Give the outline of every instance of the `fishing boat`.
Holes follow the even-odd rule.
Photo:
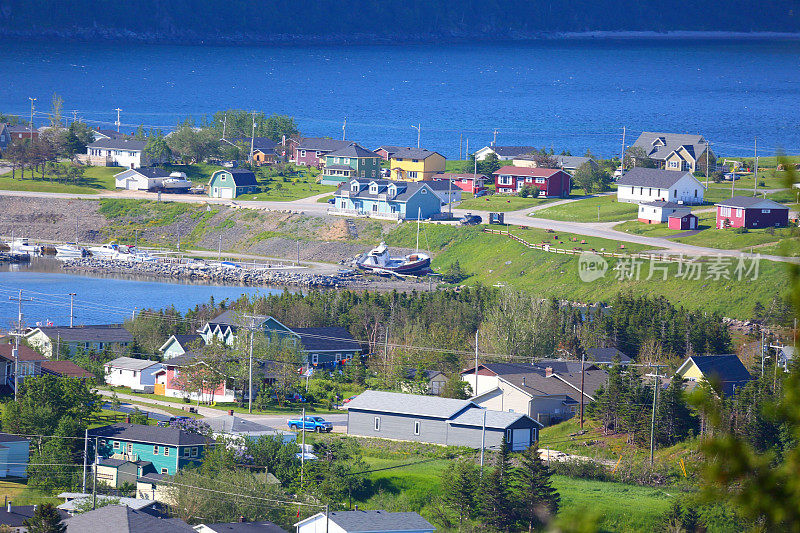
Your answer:
[[[114,243],[109,243],[101,245],[90,247],[88,250],[92,256],[101,259],[114,259],[118,255],[119,251],[119,246]]]
[[[30,244],[27,238],[12,238],[12,240],[5,243],[9,248],[9,252],[19,254],[32,253],[38,253],[42,250],[39,246]]]
[[[67,259],[80,258],[89,254],[84,248],[80,247],[75,243],[67,243],[67,244],[55,246],[56,252],[56,257],[60,259]]]
[[[428,273],[430,269],[430,256],[424,253],[418,252],[400,257],[392,257],[389,253],[388,248],[383,241],[377,247],[364,254],[356,260],[356,266],[364,270],[372,271],[378,273],[388,273],[402,275],[423,275]]]
[[[162,188],[168,192],[184,192],[189,190],[194,185],[187,177],[185,173],[181,172],[172,172],[169,177],[162,181]]]

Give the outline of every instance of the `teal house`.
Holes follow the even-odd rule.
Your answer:
[[[185,466],[198,463],[202,460],[206,448],[209,444],[206,437],[194,432],[171,427],[162,427],[121,423],[88,430],[89,442],[96,442],[98,456],[103,459],[117,459],[136,463],[149,462],[156,473],[172,475]]]
[[[248,170],[240,169],[223,169],[213,173],[208,186],[208,195],[213,198],[232,199],[244,194],[249,194],[259,192],[259,185],[253,172]]]
[[[320,183],[328,185],[339,185],[353,178],[379,178],[381,168],[380,163],[381,159],[379,155],[374,152],[364,148],[356,143],[352,143],[348,146],[331,152],[325,155],[325,160]]]
[[[191,351],[192,349],[205,344],[203,337],[199,334],[173,334],[169,338],[159,349],[164,360],[166,360],[183,355]]]
[[[332,214],[363,216],[395,220],[407,220],[426,219],[441,214],[442,199],[426,181],[409,182],[373,179],[354,178],[339,186],[334,195],[334,207],[328,210]]]

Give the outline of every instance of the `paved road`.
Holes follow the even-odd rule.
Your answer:
[[[618,222],[604,223],[589,223],[557,221],[528,216],[534,212],[557,204],[552,203],[505,213],[505,221],[512,225],[533,227],[606,239],[639,244],[653,248],[661,248],[663,252],[676,255],[681,254],[692,256],[716,256],[753,258],[754,254],[739,251],[695,246],[671,241],[667,239],[630,234],[617,231],[612,228]],[[187,203],[202,203],[224,205],[234,204],[240,207],[273,211],[291,212],[317,216],[327,215],[328,204],[306,199],[285,202],[269,201],[233,201],[211,198],[198,195],[164,194],[161,199]],[[137,191],[105,192],[96,195],[88,194],[50,193],[27,191],[0,191],[0,196],[44,197],[75,199],[119,198],[136,199],[153,199],[154,194]],[[760,255],[761,259],[779,262],[800,263],[800,258],[792,258],[770,255]],[[488,211],[466,210],[454,208],[453,215],[459,218],[468,213],[477,214],[488,220]],[[579,199],[568,199],[558,203],[569,203]],[[317,198],[325,195],[317,195],[310,198]]]

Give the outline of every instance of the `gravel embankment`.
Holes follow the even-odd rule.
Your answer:
[[[99,201],[4,196],[2,200],[2,209],[0,209],[0,235],[9,236],[13,233],[14,236],[51,241],[75,242],[77,225],[77,239],[82,242],[100,242],[105,238],[101,230],[108,225],[107,219],[99,213]]]

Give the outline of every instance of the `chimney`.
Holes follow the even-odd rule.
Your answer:
[[[231,408],[228,412],[229,415],[232,416],[234,415],[234,410],[232,409]]]
[[[526,386],[526,380],[524,376],[522,378],[522,385],[523,387]]]
[[[550,377],[553,373],[553,371],[552,367],[546,367],[545,371],[545,375],[546,377]]]
[[[239,519],[238,517],[238,522],[241,523],[245,523],[247,521],[245,517],[242,515],[240,515]]]

